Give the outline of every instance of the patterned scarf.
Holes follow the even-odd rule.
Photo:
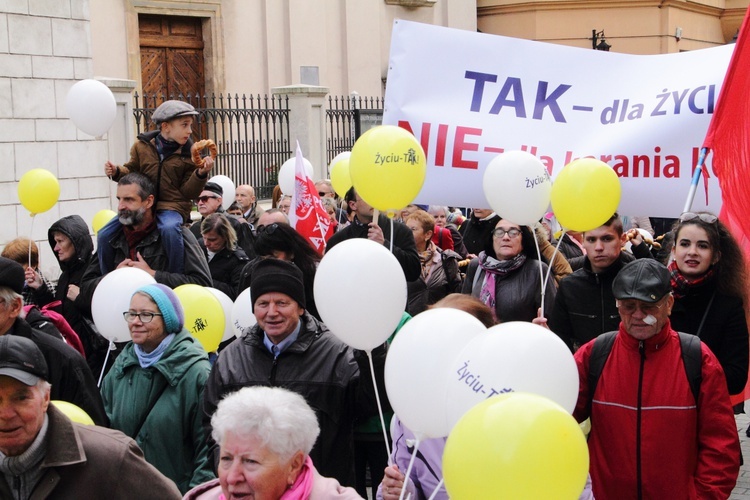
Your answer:
[[[526,261],[526,254],[519,254],[511,259],[501,261],[487,255],[483,250],[479,256],[479,266],[485,271],[485,275],[479,297],[479,299],[494,311],[496,300],[495,294],[496,292],[496,280],[501,280],[505,278],[512,272],[521,267]]]
[[[670,274],[671,287],[676,298],[681,298],[687,295],[691,288],[700,286],[706,283],[712,279],[715,273],[713,266],[702,276],[694,280],[690,280],[683,275],[679,270],[676,261],[673,260],[669,263],[668,267]]]
[[[160,134],[158,134],[155,139],[155,145],[160,158],[161,162],[182,147],[179,143],[165,138]]]

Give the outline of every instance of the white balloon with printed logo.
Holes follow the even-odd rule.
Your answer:
[[[474,405],[494,395],[512,392],[527,392],[544,396],[558,403],[570,413],[574,410],[578,395],[579,381],[577,366],[572,354],[566,344],[555,334],[546,328],[527,322],[509,322],[494,326],[470,341],[456,358],[451,369],[445,402],[451,427]]]
[[[484,172],[483,181],[484,194],[492,209],[503,218],[520,225],[531,225],[538,221],[549,209],[552,184],[544,164],[537,158],[529,153],[522,151],[508,151],[497,156],[489,162]]]
[[[445,399],[447,394],[447,386],[455,360],[463,348],[474,338],[487,330],[479,320],[467,312],[451,308],[437,308],[424,311],[407,322],[399,331],[389,347],[385,365],[385,385],[389,400],[397,416],[420,439],[448,436],[451,429],[446,411]]]
[[[91,306],[93,320],[101,335],[112,342],[125,342],[131,340],[128,324],[122,314],[129,310],[131,298],[134,292],[139,288],[146,285],[156,283],[155,279],[145,271],[132,267],[125,267],[116,269],[104,276],[98,284],[93,294]]]
[[[252,305],[250,291],[249,287],[239,293],[233,304],[231,312],[231,324],[237,337],[241,337],[246,329],[254,326],[257,322],[252,310]]]

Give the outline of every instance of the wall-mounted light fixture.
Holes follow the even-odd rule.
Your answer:
[[[592,32],[592,37],[590,38],[592,41],[592,48],[596,50],[605,51],[609,51],[611,47],[605,40],[604,30],[600,31],[593,29]]]

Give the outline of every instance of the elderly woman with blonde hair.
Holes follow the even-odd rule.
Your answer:
[[[189,491],[184,498],[190,500],[229,500],[248,497],[266,500],[288,500],[361,499],[354,489],[342,486],[334,479],[321,476],[314,467],[309,455],[320,431],[315,413],[300,395],[285,389],[257,386],[244,388],[228,396],[220,402],[211,420],[213,438],[219,445],[218,479],[203,484]]]

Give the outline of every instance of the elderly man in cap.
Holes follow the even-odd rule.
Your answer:
[[[7,336],[22,337],[30,340],[37,345],[44,357],[49,370],[49,377],[45,379],[52,384],[52,399],[68,401],[82,408],[99,425],[108,425],[108,421],[98,388],[86,360],[74,349],[63,341],[41,331],[33,329],[22,317],[23,304],[21,295],[25,277],[23,267],[14,261],[0,257],[0,338]]]
[[[0,498],[17,500],[38,499],[127,498],[180,499],[180,494],[175,485],[144,460],[141,451],[132,439],[117,431],[74,423],[51,403],[51,392],[47,365],[41,351],[31,340],[21,337],[5,335],[0,338],[0,473]]]
[[[676,333],[670,326],[669,317],[674,301],[671,294],[670,275],[666,267],[655,260],[641,259],[623,266],[612,285],[621,320],[618,331],[605,334],[585,344],[575,354],[580,380],[579,396],[574,415],[580,422],[591,417],[592,428],[588,441],[593,490],[596,500],[637,498],[727,499],[734,488],[739,470],[740,451],[737,430],[722,368],[715,356],[696,336]]]
[[[200,221],[197,221],[191,225],[190,230],[203,247],[204,245],[201,230],[201,225],[205,218],[214,213],[221,213],[225,215],[229,221],[237,236],[237,244],[245,253],[249,258],[253,258],[256,254],[254,248],[254,243],[255,239],[250,226],[244,223],[236,216],[226,213],[223,207],[223,189],[218,183],[212,182],[207,182],[200,195],[196,198],[198,210],[202,217]]]
[[[376,413],[374,389],[366,356],[362,351],[355,351],[335,337],[328,329],[305,310],[305,295],[302,273],[294,264],[269,257],[257,263],[252,275],[250,293],[257,324],[221,352],[211,372],[204,394],[204,424],[209,430],[210,419],[222,397],[243,387],[259,385],[284,387],[301,394],[316,412],[322,430],[310,456],[322,476],[335,477],[343,485],[354,486],[353,424],[356,417],[365,417]],[[385,348],[377,348],[372,352],[375,370],[381,387],[385,353]]]
[[[175,273],[183,273],[183,241],[181,231],[182,224],[189,222],[193,199],[198,196],[206,182],[208,173],[213,168],[213,160],[210,156],[203,158],[199,168],[193,161],[193,153],[200,156],[191,138],[193,119],[198,113],[190,104],[175,100],[167,100],[154,111],[152,118],[159,130],[141,133],[131,149],[130,160],[120,167],[109,161],[105,163],[104,173],[116,182],[131,172],[137,172],[147,176],[156,187],[154,206],[156,221],[168,259],[168,271]],[[98,232],[99,247],[104,247],[98,254],[103,275],[113,264],[114,256],[110,246],[106,245],[125,223],[118,219],[114,219]]]

